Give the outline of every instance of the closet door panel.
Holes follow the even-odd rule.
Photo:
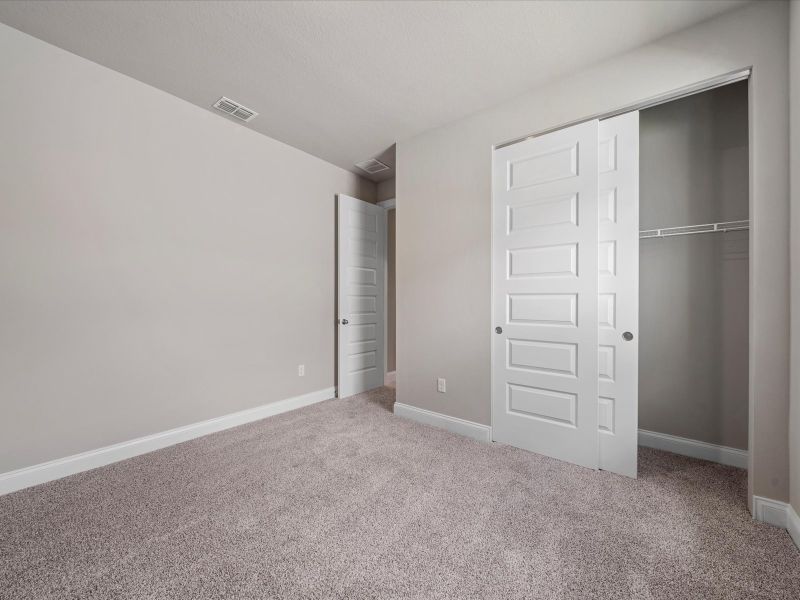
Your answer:
[[[598,353],[597,279],[598,257],[598,121],[593,121],[529,140],[495,151],[493,163],[493,311],[494,317],[492,383],[492,431],[494,440],[592,468],[598,467]]]
[[[639,112],[633,112],[599,122],[599,146],[598,299],[598,361],[599,389],[598,398],[599,468],[636,478],[637,465],[638,389],[639,187]],[[627,332],[634,336],[629,341],[622,336]]]

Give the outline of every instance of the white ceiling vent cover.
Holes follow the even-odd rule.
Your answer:
[[[381,172],[390,169],[387,165],[378,160],[373,158],[373,159],[366,160],[358,163],[357,162],[355,166],[369,174],[373,174]]]
[[[212,106],[215,108],[229,115],[242,121],[247,122],[256,117],[258,113],[226,97],[222,97]]]

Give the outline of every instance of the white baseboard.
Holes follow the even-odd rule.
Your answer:
[[[85,452],[0,474],[0,495],[43,483],[133,457],[212,433],[300,408],[333,398],[336,390],[332,387],[310,393],[188,425]]]
[[[394,405],[394,414],[398,416],[436,427],[483,442],[491,442],[491,427],[489,426],[430,411],[412,406],[396,402]]]
[[[763,497],[757,496],[753,496],[753,519],[784,529],[787,529],[788,522],[787,515],[788,504],[784,502],[778,501]]]
[[[796,546],[800,549],[800,517],[790,503],[787,507],[787,529]]]
[[[748,465],[748,452],[746,451],[685,438],[639,429],[638,434],[638,445],[653,448],[691,457],[715,462],[726,465],[746,469]]]
[[[800,550],[800,518],[794,509],[791,504],[758,496],[753,496],[753,519],[787,530],[795,544]]]

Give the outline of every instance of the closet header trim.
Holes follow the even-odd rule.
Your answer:
[[[495,150],[503,148],[520,142],[592,120],[605,120],[626,113],[644,109],[723,86],[748,79],[751,73],[751,68],[748,68],[731,72],[717,77],[712,78],[662,94],[651,97],[636,103],[619,108],[606,113],[598,114],[579,119],[498,144],[494,146]]]

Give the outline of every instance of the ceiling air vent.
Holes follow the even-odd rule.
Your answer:
[[[373,158],[368,160],[357,163],[355,166],[369,174],[374,174],[390,169],[387,165],[378,160]]]
[[[240,104],[225,97],[221,97],[213,106],[213,107],[225,113],[242,121],[247,122],[256,117],[259,113],[247,108]]]

